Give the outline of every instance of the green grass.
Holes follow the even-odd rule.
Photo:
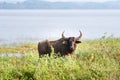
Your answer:
[[[18,52],[20,48],[21,53],[22,52],[24,52],[24,56],[22,57],[11,57],[7,56],[3,57],[4,56],[0,56],[0,80],[120,80],[120,38],[104,37],[102,37],[102,38],[94,40],[85,40],[79,45],[78,46],[72,57],[68,56],[64,57],[59,57],[55,56],[53,52],[51,57],[48,57],[47,55],[42,58],[39,59],[38,57],[37,48],[37,44],[23,44],[19,46],[11,47],[10,48],[5,46],[4,47],[3,52],[4,51],[6,51],[4,49],[11,49],[11,52],[15,50],[16,48]],[[2,45],[1,48],[3,47]]]

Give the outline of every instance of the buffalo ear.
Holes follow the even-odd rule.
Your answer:
[[[67,42],[68,41],[63,41],[62,44],[66,44]]]
[[[81,43],[81,41],[77,41],[75,42],[76,44]]]

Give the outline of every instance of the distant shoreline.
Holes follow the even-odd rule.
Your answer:
[[[0,9],[120,9],[120,1],[110,1],[99,3],[101,2],[55,2],[43,1],[39,0],[41,1],[37,0],[28,0],[26,1],[14,3],[0,2]]]

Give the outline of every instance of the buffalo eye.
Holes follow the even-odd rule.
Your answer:
[[[81,41],[77,41],[75,42],[76,44],[81,43]]]

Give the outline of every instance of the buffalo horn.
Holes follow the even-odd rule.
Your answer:
[[[80,40],[82,36],[82,32],[80,31],[79,31],[80,33],[79,37],[76,38],[76,40]]]
[[[64,33],[66,31],[63,31],[62,36],[62,38],[65,38]]]

